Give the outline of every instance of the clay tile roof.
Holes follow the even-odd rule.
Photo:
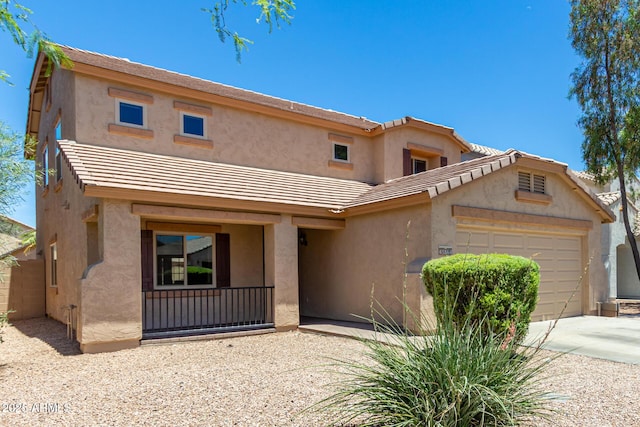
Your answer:
[[[149,191],[162,193],[200,196],[239,200],[339,209],[351,200],[370,189],[370,185],[356,181],[292,173],[168,156],[78,143],[71,141],[60,141],[59,144],[65,158],[81,187],[91,186],[120,189]]]
[[[584,171],[573,171],[574,174],[581,179],[595,182],[595,178],[594,175],[588,172]]]
[[[621,198],[621,194],[620,191],[613,191],[615,192],[610,192],[598,193],[597,196],[606,206],[610,206]]]
[[[473,152],[487,156],[502,154],[505,152],[491,147],[486,146],[473,143],[470,143],[471,148]]]
[[[127,59],[88,51],[61,45],[61,50],[75,63],[80,63],[174,85],[220,96],[249,102],[326,120],[348,125],[367,130],[372,129],[380,125],[379,123],[360,117],[291,101],[250,91],[159,68],[131,61]]]
[[[112,148],[78,143],[71,141],[58,141],[65,161],[69,166],[81,188],[92,187],[108,189],[147,191],[172,195],[188,195],[240,201],[247,201],[322,208],[338,213],[346,209],[422,194],[432,198],[515,163],[522,157],[564,165],[557,162],[513,150],[497,155],[483,157],[392,180],[376,186],[356,181],[270,170]],[[589,196],[608,216],[612,215],[609,208],[565,167],[567,176]]]
[[[353,207],[427,192],[431,198],[481,177],[489,174],[511,164],[515,163],[519,154],[512,150],[504,154],[489,156],[447,166],[392,180],[377,186],[353,200],[347,207]]]

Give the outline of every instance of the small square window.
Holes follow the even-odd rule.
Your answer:
[[[117,101],[117,115],[118,113],[117,122],[121,124],[132,126],[144,127],[145,121],[145,106],[142,104],[133,103],[131,102]]]
[[[427,161],[423,159],[420,159],[412,158],[412,173],[415,174],[419,173],[424,172],[427,170]]]
[[[348,162],[350,161],[349,156],[349,145],[334,143],[333,146],[333,160],[338,161],[344,162]]]
[[[205,118],[201,116],[192,115],[192,114],[181,113],[182,119],[181,127],[182,125],[181,133],[186,136],[190,136],[205,137]]]

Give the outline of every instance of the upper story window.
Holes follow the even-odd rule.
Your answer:
[[[329,133],[328,138],[331,144],[331,156],[328,165],[331,167],[348,170],[352,170],[353,168],[351,149],[354,141],[353,137],[337,134]]]
[[[145,104],[117,99],[116,102],[116,123],[123,125],[141,127],[145,127],[146,123],[146,108]]]
[[[416,158],[412,158],[412,174],[415,174],[427,171],[428,167],[428,163],[427,160],[423,159]]]
[[[350,155],[349,157],[350,152],[349,145],[333,142],[333,160],[343,162],[350,162]]]
[[[180,111],[181,121],[181,134],[185,136],[201,137],[205,138],[206,121],[206,117],[199,115]]]
[[[115,123],[109,123],[108,128],[109,132],[112,133],[146,139],[152,139],[154,135],[148,124],[147,115],[148,106],[154,102],[153,96],[147,94],[121,89],[110,87],[108,91],[109,96],[115,98]]]
[[[61,140],[62,138],[62,127],[61,120],[62,119],[58,118],[55,128],[55,136],[56,140]]]
[[[56,180],[57,182],[61,180],[62,178],[61,154],[61,151],[59,146],[56,141],[55,156]]]
[[[524,191],[541,194],[546,194],[546,190],[545,188],[546,184],[545,175],[539,175],[527,172],[518,172],[518,186],[519,190]]]
[[[179,114],[179,132],[174,137],[174,143],[183,144],[203,148],[213,148],[213,142],[207,138],[207,117],[211,117],[213,113],[211,107],[192,104],[180,101],[173,101],[174,109],[178,110]]]
[[[42,152],[42,169],[43,175],[42,180],[43,186],[46,190],[49,184],[49,178],[48,174],[49,170],[49,160],[48,143],[48,139],[47,141],[46,139],[44,148]]]

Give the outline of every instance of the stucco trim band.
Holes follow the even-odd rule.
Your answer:
[[[132,206],[132,214],[148,218],[160,218],[174,220],[188,220],[213,221],[223,223],[248,224],[257,225],[281,223],[281,216],[272,214],[241,212],[236,212],[190,208],[184,208],[172,206],[150,205],[133,203]]]
[[[146,229],[149,230],[173,232],[203,233],[208,234],[213,234],[221,231],[221,226],[217,225],[201,224],[186,224],[178,223],[160,222],[148,221],[146,224]]]
[[[209,107],[194,105],[179,101],[174,101],[173,105],[174,109],[190,112],[207,116],[213,116],[212,109]]]
[[[109,87],[108,90],[108,95],[112,97],[135,101],[147,104],[154,104],[153,96],[127,90],[120,89]]]
[[[528,191],[516,190],[515,193],[515,197],[517,201],[522,202],[534,203],[538,204],[547,205],[551,204],[552,200],[552,196],[545,194],[533,193]]]
[[[174,143],[202,148],[213,149],[213,143],[211,140],[184,136],[182,135],[174,135],[173,140]]]
[[[444,150],[438,148],[426,146],[426,145],[410,142],[407,143],[407,148],[414,154],[422,155],[427,157],[440,156],[444,155]]]
[[[329,160],[328,162],[328,166],[331,167],[348,170],[353,170],[354,166],[353,163],[342,162],[333,160]]]
[[[153,139],[154,135],[153,131],[148,129],[144,129],[136,128],[114,124],[115,123],[109,123],[108,128],[109,133],[121,135],[130,136],[146,139]]]
[[[593,222],[588,220],[573,219],[513,212],[502,211],[490,209],[467,207],[466,206],[452,205],[452,216],[461,219],[469,219],[494,223],[516,223],[532,225],[542,225],[546,227],[580,229],[593,229]]]
[[[341,230],[345,228],[345,219],[337,219],[333,220],[329,219],[294,216],[292,219],[292,224],[302,228],[314,229],[327,230]]]

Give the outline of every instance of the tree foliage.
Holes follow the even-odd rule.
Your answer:
[[[582,110],[582,115],[578,122],[584,133],[584,140],[582,146],[583,157],[589,172],[593,173],[600,184],[617,177],[620,185],[623,221],[635,260],[637,273],[640,278],[640,258],[628,212],[628,199],[624,176],[634,175],[640,165],[640,19],[638,0],[571,0],[571,22],[570,37],[573,47],[583,61],[572,74],[573,86],[569,95],[576,99]]]
[[[221,42],[225,42],[227,38],[232,38],[236,53],[236,60],[240,63],[242,51],[248,49],[248,45],[253,43],[252,41],[239,35],[238,33],[227,26],[226,18],[230,5],[239,3],[246,7],[250,4],[247,0],[221,0],[215,1],[212,8],[203,8],[202,10],[210,14],[212,23],[216,31]],[[268,25],[270,34],[275,26],[280,29],[280,23],[285,23],[290,24],[292,17],[291,13],[295,8],[295,4],[293,0],[253,0],[250,6],[256,6],[260,12],[256,21],[258,24],[262,22]]]
[[[50,60],[48,65],[47,74],[51,73],[53,67],[63,65],[71,65],[71,61],[67,58],[59,47],[50,41],[46,34],[41,31],[30,19],[32,12],[30,9],[17,2],[9,0],[0,0],[0,29],[8,33],[14,43],[27,53],[29,57],[33,56],[38,51],[43,52]],[[6,71],[0,70],[0,80],[9,83],[9,75]],[[29,34],[24,27],[30,27],[34,29]]]

